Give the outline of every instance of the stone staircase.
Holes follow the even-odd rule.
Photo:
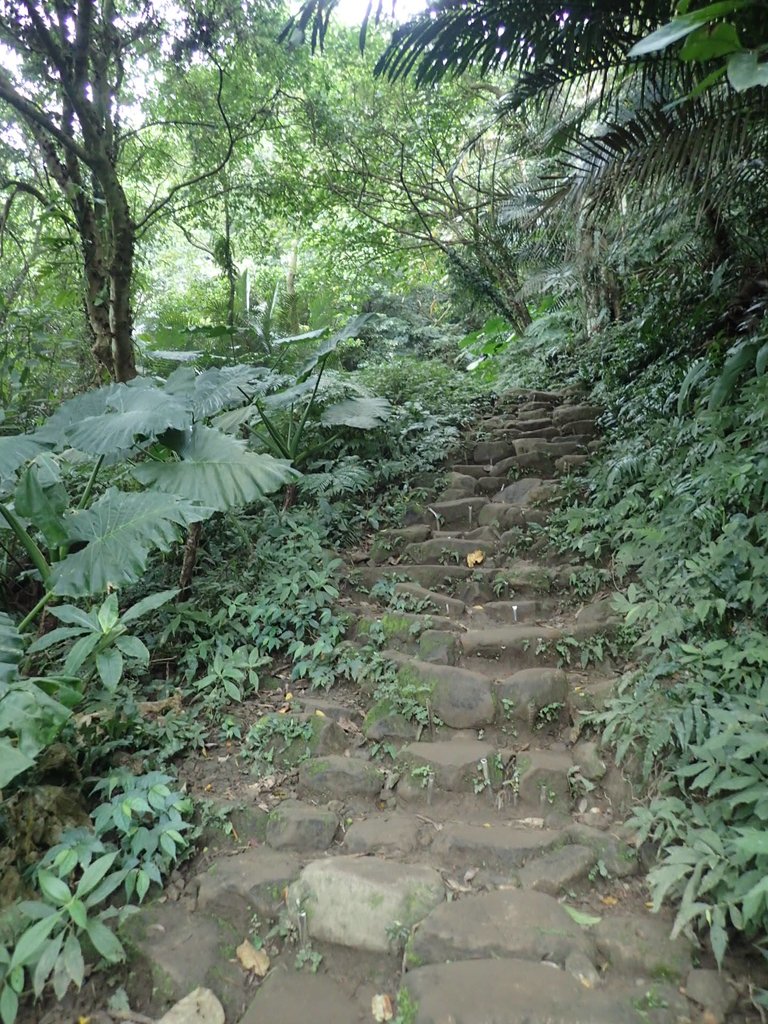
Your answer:
[[[353,643],[378,645],[391,668],[384,688],[379,678],[362,689],[293,695],[289,714],[316,722],[310,753],[292,768],[286,750],[275,754],[287,768],[270,790],[254,783],[255,794],[235,816],[236,846],[208,851],[188,880],[177,877],[167,896],[129,919],[125,935],[134,953],[128,993],[152,993],[152,1006],[161,1010],[199,985],[214,990],[229,1024],[352,1024],[396,1018],[403,1024],[716,1024],[729,1018],[736,996],[722,976],[701,966],[701,956],[686,938],[670,939],[670,919],[648,912],[639,855],[621,819],[632,790],[580,728],[583,713],[602,705],[617,671],[609,660],[582,670],[577,653],[618,627],[605,596],[582,603],[567,591],[575,567],[544,558],[536,534],[565,475],[599,446],[596,423],[600,410],[557,393],[535,391],[506,395],[466,439],[433,502],[410,510],[406,526],[378,533],[363,561],[348,567],[346,600],[354,614]],[[245,938],[268,954],[269,970],[244,971],[239,946]],[[406,714],[408,699],[419,701],[419,715]]]

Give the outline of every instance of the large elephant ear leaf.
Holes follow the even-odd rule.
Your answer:
[[[70,542],[83,542],[85,547],[69,555],[52,568],[52,584],[55,594],[77,597],[101,593],[137,581],[144,573],[151,549],[167,551],[189,524],[208,518],[214,509],[195,505],[175,495],[153,492],[127,493],[111,488],[87,509],[75,512],[68,520]]]
[[[20,467],[34,458],[44,450],[44,445],[35,438],[23,435],[13,435],[0,438],[0,493],[6,493],[13,488],[16,474]]]
[[[382,425],[392,415],[392,407],[387,399],[379,397],[359,397],[347,399],[325,409],[322,416],[322,422],[327,425],[337,426],[342,425],[362,429],[373,429]]]
[[[215,368],[196,373],[188,368],[180,368],[170,375],[164,388],[165,393],[174,396],[187,396],[191,402],[193,417],[197,421],[207,418],[223,409],[239,406],[251,399],[254,394],[261,394],[267,391],[273,374],[269,368],[260,366],[236,365],[228,367]]]
[[[356,338],[362,328],[371,319],[371,314],[361,314],[349,320],[345,327],[330,337],[320,345],[302,367],[297,375],[298,379],[302,379],[315,368],[318,364],[335,350],[341,342]]]
[[[178,495],[222,511],[251,503],[289,483],[295,482],[301,476],[288,462],[248,451],[243,442],[208,427],[198,425],[181,440],[176,450],[180,458],[178,462],[148,462],[134,468],[134,474],[139,481],[165,492]]]
[[[189,399],[181,396],[169,396],[149,381],[144,381],[132,385],[114,384],[105,402],[105,409],[99,414],[85,417],[67,427],[65,431],[66,439],[73,448],[94,455],[106,455],[131,449],[139,440],[155,438],[169,430],[182,430],[190,424],[192,416]]]
[[[2,684],[9,685],[17,676],[17,668],[24,652],[24,643],[15,623],[11,617],[5,612],[0,612],[0,689]]]

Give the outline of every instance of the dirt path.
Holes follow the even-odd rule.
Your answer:
[[[604,596],[584,601],[568,590],[575,568],[532,555],[530,527],[546,521],[546,502],[558,490],[557,476],[584,462],[595,443],[597,410],[557,394],[533,392],[506,396],[474,430],[448,473],[446,488],[402,529],[380,532],[364,561],[349,562],[346,598],[355,614],[354,642],[378,642],[397,670],[356,692],[295,693],[283,710],[299,724],[311,722],[310,757],[303,737],[274,751],[275,772],[264,782],[242,774],[234,794],[244,806],[233,816],[234,839],[210,838],[207,853],[190,879],[175,878],[162,900],[141,910],[125,928],[134,954],[127,990],[133,1004],[156,1016],[199,985],[214,991],[230,1024],[351,1024],[390,1019],[390,1004],[402,1024],[620,1024],[745,1021],[737,990],[684,938],[670,940],[670,918],[649,913],[639,854],[623,821],[633,790],[581,726],[584,712],[602,706],[618,670],[608,659],[580,668],[618,628]],[[222,1022],[217,1008],[183,1020]]]

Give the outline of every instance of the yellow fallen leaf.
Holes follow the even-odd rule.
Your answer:
[[[650,910],[654,909],[654,904],[652,901],[648,901],[644,904],[646,908]]]
[[[326,717],[325,713],[321,710],[320,709],[316,709],[314,714],[317,717],[325,718]]]
[[[475,566],[480,565],[485,561],[485,554],[480,548],[466,555],[466,560],[467,566],[471,568]]]
[[[618,905],[618,898],[611,896],[604,896],[600,898],[600,899],[603,904],[607,906],[614,906]]]
[[[378,994],[373,996],[371,1006],[372,1014],[375,1021],[379,1024],[393,1020],[394,1016],[394,1010],[391,998],[388,994]]]
[[[290,701],[294,698],[292,692],[287,692],[285,695],[285,701]]]
[[[237,958],[243,968],[247,971],[253,972],[258,978],[263,978],[269,970],[270,965],[270,961],[269,957],[265,951],[256,949],[250,941],[246,939],[236,948]]]

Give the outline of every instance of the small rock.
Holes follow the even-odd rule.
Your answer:
[[[601,979],[598,971],[590,959],[583,953],[578,950],[569,954],[565,961],[565,970],[581,984],[584,988],[593,989],[598,987]]]
[[[590,741],[585,741],[577,744],[573,749],[573,761],[579,767],[581,776],[586,779],[592,781],[598,781],[606,775],[606,764],[600,757],[598,744]]]
[[[685,983],[685,991],[688,997],[708,1012],[712,1018],[712,1024],[722,1024],[728,1013],[736,1003],[736,994],[721,973],[715,970],[693,969],[688,973]]]
[[[166,1013],[161,1017],[157,1024],[225,1024],[225,1015],[224,1010],[219,1000],[210,989],[199,987],[178,1002]]]
[[[569,807],[571,802],[571,793],[568,773],[572,767],[572,759],[568,754],[542,750],[531,750],[519,755],[517,761],[519,776],[519,795],[521,802],[529,806],[536,806],[548,809],[552,808],[565,809]]]
[[[587,847],[569,844],[528,862],[517,874],[522,888],[556,896],[586,875],[594,865],[597,859],[594,851]]]

